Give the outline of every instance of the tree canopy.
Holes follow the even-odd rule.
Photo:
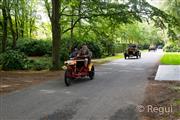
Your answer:
[[[67,55],[71,48],[77,44],[88,43],[94,44],[95,50],[100,49],[103,54],[108,55],[114,54],[114,52],[119,52],[115,49],[124,44],[134,43],[141,45],[161,43],[162,35],[166,30],[168,37],[175,40],[178,39],[176,35],[180,33],[180,21],[179,8],[180,2],[177,0],[166,0],[164,9],[156,8],[158,7],[153,6],[145,0],[42,0],[44,1],[36,0],[2,0],[2,3],[0,5],[1,10],[0,13],[0,25],[1,29],[0,33],[1,43],[1,51],[3,52],[9,49],[17,49],[17,42],[23,38],[40,39],[52,39],[52,53],[53,69],[59,69],[60,64],[59,59]],[[49,16],[49,20],[48,20],[45,16]],[[65,50],[68,53],[64,53]]]

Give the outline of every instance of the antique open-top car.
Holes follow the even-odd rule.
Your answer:
[[[133,57],[135,56],[137,59],[141,57],[141,52],[140,52],[135,44],[131,44],[131,46],[130,44],[127,50],[124,54],[124,55],[125,60],[128,56],[128,58]]]
[[[72,81],[72,80],[88,76],[90,79],[91,81],[94,77],[95,73],[94,65],[91,63],[89,63],[87,67],[86,67],[84,63],[87,59],[82,59],[74,58],[76,59],[72,59],[65,61],[65,73],[64,78],[66,86],[67,86],[71,85]]]

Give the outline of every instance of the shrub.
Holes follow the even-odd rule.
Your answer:
[[[114,52],[118,53],[122,53],[127,49],[128,45],[129,44],[123,43],[116,46],[116,51]]]
[[[170,42],[166,44],[163,49],[165,52],[180,52],[180,45],[178,43],[174,42]]]
[[[63,47],[61,47],[60,52],[60,61],[64,61],[68,59],[69,57],[69,52],[70,52],[67,48]]]
[[[17,45],[17,49],[21,50],[20,51],[25,53],[26,55],[31,56],[42,56],[47,54],[50,55],[52,50],[52,46],[51,41],[45,40],[29,40],[25,41],[23,40],[18,42],[20,43]]]
[[[87,44],[89,49],[92,51],[92,55],[94,55],[91,57],[96,58],[101,58],[103,56],[103,52],[104,48],[103,47],[99,42],[95,41],[86,41],[85,44]]]
[[[138,48],[142,50],[149,49],[150,44],[142,44],[138,45]]]
[[[34,61],[31,67],[31,69],[36,70],[40,70],[49,69],[50,68],[49,64],[46,63],[41,61]]]
[[[23,70],[27,68],[27,64],[28,60],[26,56],[25,57],[24,53],[18,51],[10,50],[2,54],[2,59],[1,61],[2,65],[2,69],[5,70]]]
[[[0,54],[0,65],[2,65],[3,59],[3,54]]]
[[[51,68],[51,62],[50,57],[36,57],[38,58],[34,57],[36,58],[30,58],[30,60],[28,62],[28,69],[33,70],[43,70]]]

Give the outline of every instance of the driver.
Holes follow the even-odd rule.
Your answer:
[[[87,46],[88,45],[83,45],[79,51],[77,55],[77,57],[79,57],[85,59],[85,67],[89,66],[88,65],[91,61],[92,53]]]

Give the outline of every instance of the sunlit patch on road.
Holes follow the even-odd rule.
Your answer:
[[[140,71],[145,69],[142,68],[134,68],[134,70],[139,70]]]
[[[66,94],[71,94],[71,91],[65,91]]]
[[[40,90],[40,92],[50,94],[57,92],[54,90]]]

